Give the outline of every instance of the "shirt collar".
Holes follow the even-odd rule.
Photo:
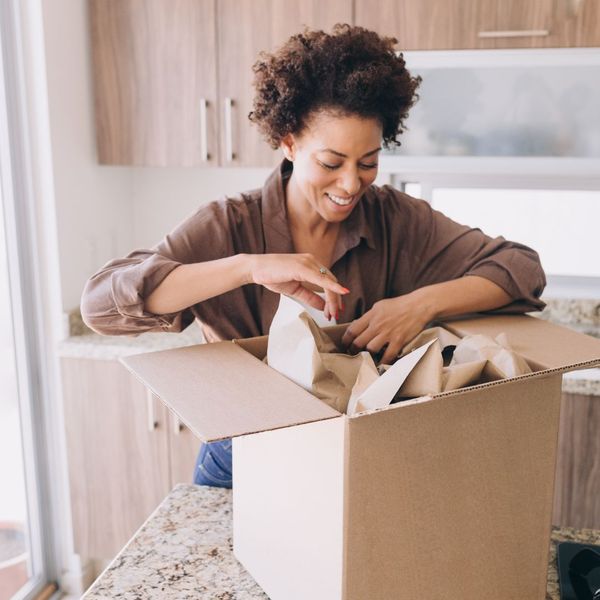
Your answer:
[[[284,158],[268,177],[262,189],[262,211],[263,229],[265,237],[265,253],[294,253],[292,236],[289,227],[285,200],[284,181],[290,177],[293,169],[293,163]],[[360,244],[363,238],[371,249],[376,249],[372,229],[368,221],[365,202],[372,192],[369,187],[350,215],[342,224],[334,252],[333,263],[340,259],[346,252]]]
[[[265,182],[262,192],[262,217],[265,240],[265,253],[294,253],[292,238],[288,223],[284,187],[284,180],[291,175],[293,164],[284,158],[280,164],[274,169]]]

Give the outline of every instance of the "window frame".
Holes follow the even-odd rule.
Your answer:
[[[60,594],[59,583],[69,577],[73,551],[64,433],[57,348],[62,322],[54,207],[52,194],[50,146],[46,94],[41,92],[45,83],[41,5],[37,0],[27,0],[22,3],[0,3],[0,198],[3,211],[16,369],[26,492],[30,579],[14,596],[15,600],[27,600],[54,589],[54,597]],[[77,592],[67,587],[63,586],[62,592]]]

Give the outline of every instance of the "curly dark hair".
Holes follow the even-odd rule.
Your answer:
[[[300,134],[307,125],[312,114],[318,110],[330,110],[333,114],[354,115],[366,118],[376,118],[382,125],[384,147],[401,144],[396,138],[405,130],[403,122],[407,117],[409,110],[418,98],[416,91],[422,77],[411,77],[401,53],[397,55],[394,49],[396,38],[384,37],[366,28],[339,23],[333,26],[332,33],[305,28],[303,32],[290,37],[287,42],[272,54],[261,52],[258,61],[253,65],[255,93],[253,109],[247,117],[257,125],[271,147],[277,149],[283,137],[290,133]]]

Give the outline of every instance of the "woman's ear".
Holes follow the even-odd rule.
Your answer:
[[[287,135],[282,138],[280,146],[286,159],[292,162],[294,160],[296,144],[292,134],[288,133]]]

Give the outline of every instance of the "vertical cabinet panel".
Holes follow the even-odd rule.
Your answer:
[[[555,487],[555,495],[553,515],[553,525],[564,527],[600,529],[600,434],[600,397],[565,393],[562,400],[561,409]]]
[[[159,400],[148,396],[145,388],[117,361],[63,358],[61,362],[70,487],[76,551],[82,556],[109,559],[115,556],[170,490],[167,424],[167,410]]]
[[[157,166],[216,166],[218,158],[216,68],[215,0],[90,0],[90,12],[98,152],[100,163]]]
[[[221,166],[249,166],[272,167],[280,160],[280,152],[270,148],[260,135],[257,127],[249,121],[248,115],[252,108],[254,94],[252,66],[258,58],[259,51],[272,51],[292,34],[301,30],[303,26],[329,30],[336,22],[352,22],[352,0],[335,0],[325,3],[309,0],[291,3],[280,0],[219,0],[217,20],[218,35],[219,89],[221,116]]]
[[[596,0],[556,0],[555,13],[557,29],[555,35],[558,39],[556,46],[579,47],[600,47],[600,2]]]
[[[170,485],[172,489],[177,483],[188,483],[193,483],[195,463],[201,442],[188,428],[181,424],[178,418],[169,410],[169,438],[170,460]]]

